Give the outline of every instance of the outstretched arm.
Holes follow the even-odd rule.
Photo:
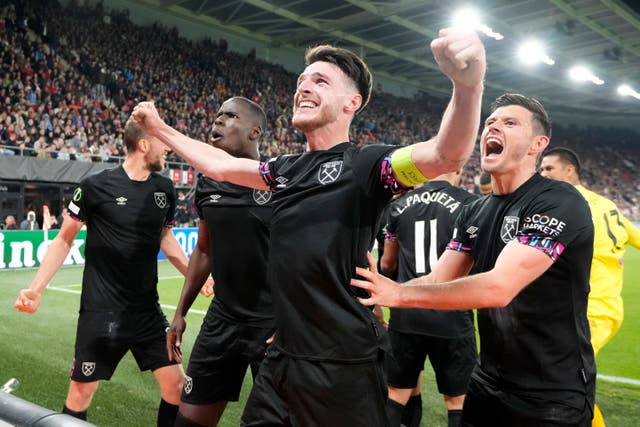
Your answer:
[[[431,43],[432,52],[441,70],[453,82],[453,93],[449,104],[444,113],[437,135],[427,142],[418,143],[412,146],[411,158],[417,168],[424,177],[430,178],[462,168],[473,151],[480,123],[481,107],[486,63],[484,46],[475,32],[450,29],[440,30],[439,37]]]
[[[218,181],[225,181],[248,187],[265,190],[267,187],[259,172],[259,162],[255,160],[234,157],[222,150],[211,146],[205,143],[191,138],[170,127],[161,119],[157,110],[152,102],[141,102],[134,109],[132,115],[133,120],[147,133],[159,139],[198,171],[211,178]]]
[[[202,288],[210,273],[210,264],[209,241],[206,222],[202,219],[199,224],[199,230],[197,244],[189,260],[187,272],[179,301],[170,327],[167,332],[166,339],[167,350],[169,359],[181,362],[182,358],[181,345],[182,336],[186,328],[186,315],[196,298],[199,290]]]
[[[366,280],[352,279],[352,284],[368,291],[372,297],[360,301],[365,305],[377,304],[394,307],[407,307],[458,310],[493,307],[505,307],[525,287],[541,275],[552,265],[553,261],[544,253],[535,248],[513,241],[506,245],[498,257],[493,269],[486,272],[451,280],[446,277],[452,272],[461,272],[471,267],[470,256],[453,251],[445,251],[432,274],[413,280],[405,285],[400,285],[372,271],[357,267],[356,274]],[[451,281],[441,282],[447,279]],[[464,261],[465,256],[468,260]]]
[[[83,225],[81,221],[68,217],[63,223],[61,230],[51,244],[29,287],[20,291],[19,295],[13,306],[18,310],[27,313],[34,313],[38,310],[40,303],[42,294],[55,274],[63,264],[73,244],[73,240]]]

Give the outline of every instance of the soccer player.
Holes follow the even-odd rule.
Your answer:
[[[623,303],[621,295],[623,280],[623,266],[625,247],[626,243],[640,249],[640,231],[625,217],[620,212],[614,202],[580,185],[581,164],[577,154],[568,148],[556,147],[545,152],[540,163],[540,172],[542,176],[571,184],[583,195],[590,207],[595,232],[593,257],[590,276],[590,290],[587,314],[591,331],[591,341],[595,355],[618,332],[623,320]],[[596,414],[592,425],[598,427],[605,425],[601,412],[596,405]]]
[[[306,54],[307,66],[298,79],[294,99],[292,123],[306,134],[308,150],[303,154],[282,156],[260,163],[252,159],[236,158],[224,151],[187,137],[164,123],[152,103],[144,102],[135,106],[134,117],[146,130],[161,139],[198,170],[214,179],[274,192],[268,279],[272,287],[277,332],[258,374],[242,417],[241,425],[368,426],[386,425],[385,403],[387,391],[383,368],[384,353],[388,350],[387,334],[370,309],[358,304],[355,289],[348,284],[356,266],[366,264],[366,253],[372,244],[383,208],[395,192],[461,167],[472,151],[478,127],[485,69],[484,47],[475,33],[447,29],[431,44],[439,67],[453,82],[452,99],[444,114],[438,134],[432,140],[402,148],[378,145],[358,147],[349,142],[349,128],[355,114],[364,108],[370,96],[372,80],[366,64],[351,51],[326,45],[311,48]]]
[[[389,306],[456,310],[478,308],[478,324],[481,347],[479,361],[473,372],[463,408],[462,426],[590,426],[593,413],[596,371],[587,318],[588,279],[593,248],[593,227],[587,203],[575,188],[565,183],[545,179],[536,173],[536,160],[549,143],[551,130],[547,113],[537,100],[518,94],[504,94],[494,102],[490,116],[486,119],[481,138],[481,167],[492,175],[493,193],[464,207],[457,219],[452,240],[430,274],[400,285],[375,272],[375,263],[370,259],[371,271],[359,267],[355,272],[365,280],[353,279],[352,284],[370,292],[372,297],[360,299],[363,304],[378,304]],[[468,275],[472,268],[477,274]]]
[[[166,352],[165,331],[169,325],[159,305],[157,289],[157,256],[160,249],[181,273],[186,274],[188,260],[171,231],[175,205],[175,191],[171,181],[157,173],[163,169],[167,147],[157,138],[145,132],[134,121],[128,120],[123,133],[128,155],[122,165],[85,178],[75,190],[68,206],[69,215],[50,247],[29,287],[20,291],[14,306],[21,311],[32,314],[38,310],[43,292],[66,258],[80,229],[86,224],[87,231],[82,289],[74,359],[70,376],[71,381],[63,412],[84,420],[100,380],[109,380],[123,356],[130,349],[142,371],[151,369],[161,389],[161,400],[157,420],[158,426],[172,426],[177,412],[184,375],[181,365],[169,359]]]
[[[267,271],[271,193],[216,181],[199,176],[195,199],[200,218],[197,246],[191,256],[185,284],[167,338],[167,349],[171,360],[181,361],[181,340],[186,326],[185,317],[205,279],[211,273],[215,280],[216,297],[211,303],[191,354],[181,400],[176,426],[216,426],[228,401],[237,401],[248,365],[254,377],[265,354],[266,340],[274,334],[274,317],[270,292],[267,280]],[[234,97],[224,102],[217,114],[212,132],[214,136],[213,145],[240,158],[259,160],[258,145],[266,125],[266,115],[259,105],[244,97]]]
[[[448,427],[459,427],[464,397],[477,356],[473,315],[471,311],[450,311],[392,308],[390,312],[389,331],[394,357],[387,359],[387,370],[389,389],[387,412],[391,426],[400,426],[404,412],[413,408],[419,409],[412,425],[403,423],[410,427],[419,425],[419,412],[422,408],[420,394],[411,394],[419,384],[419,377],[428,356],[435,373],[439,392],[443,394],[448,413]],[[438,177],[422,186],[407,193],[390,205],[383,255],[380,260],[381,272],[390,278],[395,272],[398,281],[404,282],[429,273],[446,247],[452,236],[454,223],[463,206],[476,199],[474,195],[458,187],[460,172],[452,172]]]

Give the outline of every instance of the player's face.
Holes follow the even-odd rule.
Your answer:
[[[318,61],[310,64],[298,78],[296,91],[294,97],[292,124],[304,132],[309,132],[335,122],[343,111],[343,104],[355,93],[355,86],[339,67],[331,63]]]
[[[245,102],[239,100],[231,99],[223,103],[220,109],[218,110],[212,131],[212,145],[225,151],[237,157],[254,157],[257,152],[257,139],[251,139],[252,132],[259,126],[255,121],[253,113]]]
[[[520,167],[527,154],[535,136],[532,127],[532,113],[524,108],[516,105],[512,105],[499,108],[486,119],[481,138],[481,165],[483,170],[490,173],[507,173]]]
[[[543,157],[540,164],[540,174],[545,177],[551,179],[568,182],[568,176],[569,172],[567,167],[568,166],[561,162],[559,157],[555,155],[549,155]]]
[[[148,169],[152,172],[159,172],[164,169],[164,165],[166,153],[168,150],[167,146],[158,139],[154,137],[149,137],[149,149],[146,154],[145,157]]]

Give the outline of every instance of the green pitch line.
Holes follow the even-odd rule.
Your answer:
[[[638,386],[640,386],[640,380],[636,380],[627,378],[612,376],[600,374],[597,374],[597,378],[604,381],[615,383],[624,384],[628,384]]]
[[[69,288],[73,286],[81,286],[79,285],[70,285],[66,287],[50,286],[46,289],[56,291],[69,293],[78,295],[81,294],[81,291],[70,289]],[[161,308],[169,310],[175,311],[177,307],[173,305],[164,304],[160,304]],[[189,313],[204,315],[206,314],[206,311],[195,309],[189,309]]]

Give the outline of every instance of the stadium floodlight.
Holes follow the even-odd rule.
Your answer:
[[[465,8],[457,11],[453,16],[453,27],[458,28],[477,30],[490,37],[496,40],[501,40],[505,37],[503,35],[494,31],[489,27],[481,22],[479,14],[472,8]]]
[[[640,93],[636,91],[628,85],[624,84],[618,87],[617,92],[622,96],[630,96],[638,100],[640,100]]]
[[[524,42],[519,49],[519,56],[522,62],[526,64],[532,64],[542,62],[550,66],[555,64],[555,61],[548,56],[545,52],[544,48],[539,42],[534,40],[529,40],[531,41]]]
[[[569,70],[569,74],[572,79],[579,81],[589,81],[596,85],[600,85],[604,84],[604,81],[594,74],[584,66],[574,66]]]

